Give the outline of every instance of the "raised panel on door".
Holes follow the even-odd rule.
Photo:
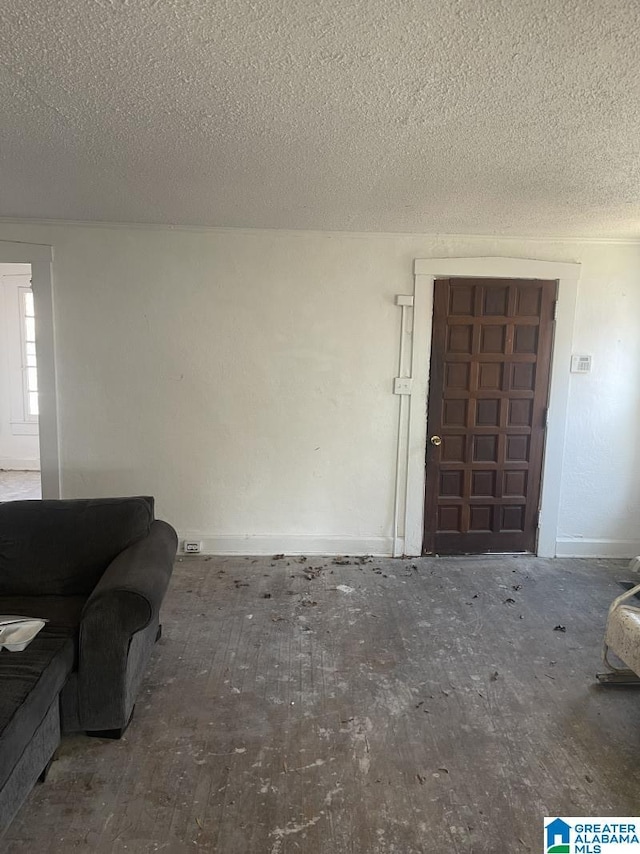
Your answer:
[[[423,552],[441,554],[528,551],[535,551],[553,328],[553,310],[557,287],[556,281],[499,279],[454,279],[436,279],[435,288],[429,398],[424,542]]]

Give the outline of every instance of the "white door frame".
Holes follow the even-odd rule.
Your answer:
[[[53,308],[52,268],[53,248],[48,245],[6,241],[0,241],[0,263],[27,263],[31,265],[36,323],[36,347],[39,406],[39,432],[42,498],[59,498],[61,493],[60,480],[58,426]]]
[[[423,542],[427,419],[434,283],[436,278],[462,277],[558,280],[558,303],[552,355],[548,419],[542,474],[541,510],[537,548],[538,556],[551,557],[556,556],[556,546],[570,375],[570,359],[581,264],[502,257],[472,257],[423,259],[415,260],[413,327],[411,350],[412,391],[406,424],[401,428],[407,437],[406,467],[403,476],[405,490],[404,501],[404,531],[395,531],[395,552],[420,556]]]

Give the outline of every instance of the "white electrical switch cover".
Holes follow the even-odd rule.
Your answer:
[[[396,295],[396,305],[401,306],[408,306],[410,307],[414,305],[414,299],[413,295]]]
[[[394,379],[394,394],[401,395],[410,395],[412,392],[412,378],[400,377]]]

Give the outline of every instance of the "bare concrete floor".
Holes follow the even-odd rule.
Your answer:
[[[625,561],[551,560],[512,558],[385,560],[341,565],[322,559],[186,559],[177,563],[164,614],[164,636],[157,646],[132,725],[121,742],[65,737],[46,783],[36,788],[1,842],[3,852],[219,852],[223,854],[427,854],[541,851],[543,815],[637,815],[640,789],[640,691],[598,688],[594,683],[607,608],[628,575]]]
[[[41,476],[39,471],[14,471],[0,470],[0,502],[41,498]]]

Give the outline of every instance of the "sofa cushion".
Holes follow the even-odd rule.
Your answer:
[[[134,542],[148,535],[153,518],[153,499],[149,497],[70,500],[19,501],[0,504],[0,596],[9,595],[89,595],[109,564],[118,554]]]
[[[52,635],[44,636],[40,633],[23,652],[0,651],[0,788],[4,785],[12,770],[31,740],[51,705],[57,698],[73,666],[73,645],[69,637]]]
[[[73,642],[75,659],[74,667],[77,666],[79,635],[79,626],[83,607],[88,598],[84,596],[0,596],[0,613],[17,614],[24,616],[45,619],[47,623],[40,633],[50,637],[67,637]]]
[[[49,624],[43,631],[53,628],[68,629],[66,633],[68,635],[77,630],[80,622],[82,610],[87,600],[87,596],[0,596],[0,613],[18,614],[22,616],[46,619]]]

